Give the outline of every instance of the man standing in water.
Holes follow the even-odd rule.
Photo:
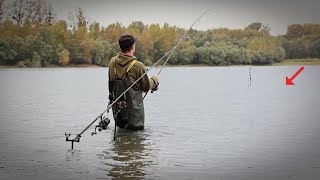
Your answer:
[[[112,58],[109,64],[109,100],[113,101],[146,72],[146,69],[143,63],[139,62],[134,55],[135,51],[135,43],[136,39],[132,35],[128,34],[122,34],[119,40],[119,44],[122,52],[119,52],[116,56]],[[149,79],[146,73],[133,87],[128,90],[112,108],[115,116],[116,125],[121,128],[124,128],[132,130],[144,130],[144,109],[142,93],[143,92],[147,93],[150,90],[155,91],[158,89],[159,81],[157,76],[153,76]]]

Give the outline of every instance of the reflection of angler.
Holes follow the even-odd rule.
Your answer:
[[[75,138],[71,139],[70,140],[71,133],[65,133],[66,141],[70,141],[72,143],[71,148],[72,150],[74,142],[80,142],[80,139],[83,133],[89,129],[96,121],[100,119],[100,120],[99,124],[95,127],[95,131],[91,133],[93,135],[97,133],[96,131],[97,127],[99,131],[107,129],[107,125],[111,122],[108,118],[109,117],[102,116],[107,112],[108,115],[110,109],[112,108],[113,113],[115,122],[114,139],[115,141],[116,139],[116,129],[117,123],[120,123],[117,121],[117,117],[116,115],[121,112],[124,108],[127,108],[127,104],[125,98],[127,92],[132,88],[134,89],[137,83],[152,69],[157,66],[158,63],[166,57],[167,57],[158,74],[159,75],[171,56],[180,44],[188,37],[187,34],[191,31],[193,26],[210,10],[208,10],[202,14],[197,19],[184,34],[175,46],[170,50],[156,62],[143,74],[127,88],[123,90],[121,94],[114,95],[111,100],[109,95],[109,99],[110,101],[109,103],[106,110],[102,112],[100,116],[99,116],[90,123],[81,133],[77,134]],[[139,102],[139,106],[142,103],[148,92],[147,92],[144,97],[143,97],[141,102]],[[151,90],[152,93],[152,91],[156,91],[158,87],[156,85],[156,88]],[[109,83],[109,87],[110,89],[110,85]]]
[[[151,144],[145,142],[146,138],[145,132],[127,131],[119,130],[117,134],[121,139],[121,141],[116,141],[112,144],[111,151],[115,153],[110,154],[106,151],[102,152],[105,154],[104,158],[101,158],[103,166],[108,166],[100,169],[106,170],[106,175],[112,179],[145,179],[146,172],[144,168],[148,165],[153,164],[153,160],[146,157],[150,157],[154,149],[146,147]],[[111,157],[114,163],[109,163]]]

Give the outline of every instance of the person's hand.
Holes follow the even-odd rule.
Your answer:
[[[158,90],[159,88],[159,77],[156,75],[152,76],[151,79],[152,79],[154,83],[152,89],[151,88],[151,93],[153,93],[153,92]]]
[[[154,75],[150,78],[155,82],[159,82],[159,76],[155,75]]]
[[[157,82],[151,90],[152,94],[155,90],[156,92],[159,88],[159,82]]]

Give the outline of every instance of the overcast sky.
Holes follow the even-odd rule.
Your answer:
[[[297,23],[320,23],[320,1],[316,0],[305,0],[301,1],[295,0],[221,0],[177,0],[175,1],[165,0],[92,0],[88,1],[82,0],[49,0],[53,7],[57,13],[58,18],[67,19],[69,11],[80,7],[84,9],[89,18],[89,22],[98,21],[104,28],[109,24],[116,22],[120,22],[126,26],[133,21],[140,20],[146,24],[157,23],[162,24],[167,21],[170,25],[176,25],[180,27],[187,28],[207,9],[214,9],[199,21],[194,28],[203,30],[220,27],[235,28],[242,28],[255,21],[261,22],[267,24],[271,27],[271,33],[275,35],[286,33],[287,25]]]

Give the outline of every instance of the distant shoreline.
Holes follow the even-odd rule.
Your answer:
[[[279,63],[275,63],[263,65],[253,65],[256,66],[291,66],[310,65],[315,66],[320,65],[320,59],[287,59]],[[63,66],[51,65],[47,67],[41,67],[44,68],[102,68],[104,67],[92,64],[82,64],[74,65],[76,64],[71,64],[69,65]],[[212,66],[205,64],[196,64],[178,65],[174,65],[168,64],[165,66],[172,67],[218,67],[237,66],[249,66],[247,65],[240,65],[242,64],[236,65],[216,66]],[[16,65],[0,65],[0,68],[20,68]]]
[[[307,65],[320,65],[320,59],[287,59],[282,62],[278,63],[274,63],[271,65],[276,66],[290,66]]]

